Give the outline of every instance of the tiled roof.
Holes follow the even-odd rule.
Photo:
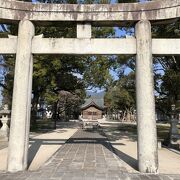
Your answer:
[[[99,98],[91,97],[92,98],[85,99],[85,103],[80,107],[83,109],[89,106],[94,105],[100,108],[100,109],[104,109],[104,99],[103,98]]]

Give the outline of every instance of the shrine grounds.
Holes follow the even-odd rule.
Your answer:
[[[105,179],[176,179],[180,179],[180,154],[178,151],[165,147],[162,142],[168,137],[169,128],[169,124],[161,124],[157,125],[158,133],[158,141],[162,143],[162,147],[158,149],[159,161],[159,171],[160,175],[151,175],[139,173],[137,167],[137,131],[136,124],[132,124],[106,121],[101,123],[101,127],[97,130],[93,131],[86,131],[82,130],[80,125],[78,122],[58,123],[56,130],[48,129],[48,127],[53,128],[53,123],[47,120],[43,124],[40,120],[37,127],[33,127],[30,137],[29,158],[28,162],[29,164],[29,168],[27,172],[10,173],[6,173],[7,157],[7,142],[0,141],[0,179],[4,180],[7,179],[39,179],[39,180],[46,179],[79,179]]]

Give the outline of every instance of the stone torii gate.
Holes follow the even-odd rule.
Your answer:
[[[71,4],[35,4],[11,0],[0,0],[0,23],[19,23],[18,37],[9,36],[9,38],[0,38],[0,54],[16,54],[16,58],[14,84],[11,122],[9,143],[8,162],[7,170],[11,172],[21,171],[27,169],[27,163],[29,140],[29,132],[32,85],[33,59],[33,54],[104,54],[108,55],[113,54],[127,54],[136,55],[136,85],[137,107],[138,137],[138,157],[139,171],[147,173],[158,173],[157,132],[156,134],[155,105],[154,94],[152,54],[157,55],[180,55],[180,39],[151,39],[151,23],[165,23],[175,21],[180,17],[180,0],[160,0],[144,3],[108,4],[77,5]],[[119,39],[95,39],[91,38],[91,26],[117,26],[127,22],[136,23],[135,30],[135,38]],[[59,26],[63,25],[77,24],[77,38],[44,38],[39,36],[35,36],[35,25],[40,24],[45,24],[48,22],[51,26],[55,21]]]

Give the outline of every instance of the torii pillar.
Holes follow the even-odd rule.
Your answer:
[[[145,173],[158,173],[158,160],[157,139],[157,135],[155,115],[155,109],[154,86],[153,72],[152,53],[152,46],[151,27],[151,23],[147,20],[142,20],[137,23],[135,28],[136,34],[137,47],[136,64],[136,94],[137,112],[138,134],[138,159],[139,171]]]
[[[23,170],[27,169],[27,160],[29,141],[30,116],[31,104],[32,82],[33,63],[33,59],[31,51],[32,43],[32,38],[34,37],[35,31],[34,25],[28,20],[22,20],[19,24],[18,36],[17,47],[16,57],[15,70],[14,85],[13,94],[12,109],[11,122],[10,133],[8,153],[8,165],[7,170],[11,172],[23,171]]]

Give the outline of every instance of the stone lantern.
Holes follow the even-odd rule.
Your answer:
[[[2,126],[0,130],[0,136],[6,140],[8,140],[9,134],[9,126],[8,126],[10,119],[10,115],[11,111],[8,109],[8,105],[7,104],[5,105],[4,106],[3,110],[0,110],[0,114],[2,117],[0,119],[1,123],[2,121]]]
[[[177,145],[177,141],[179,137],[178,132],[177,123],[178,125],[178,118],[176,118],[176,108],[174,104],[172,104],[171,107],[171,120],[170,124],[171,122],[170,133],[170,145],[172,146]]]

